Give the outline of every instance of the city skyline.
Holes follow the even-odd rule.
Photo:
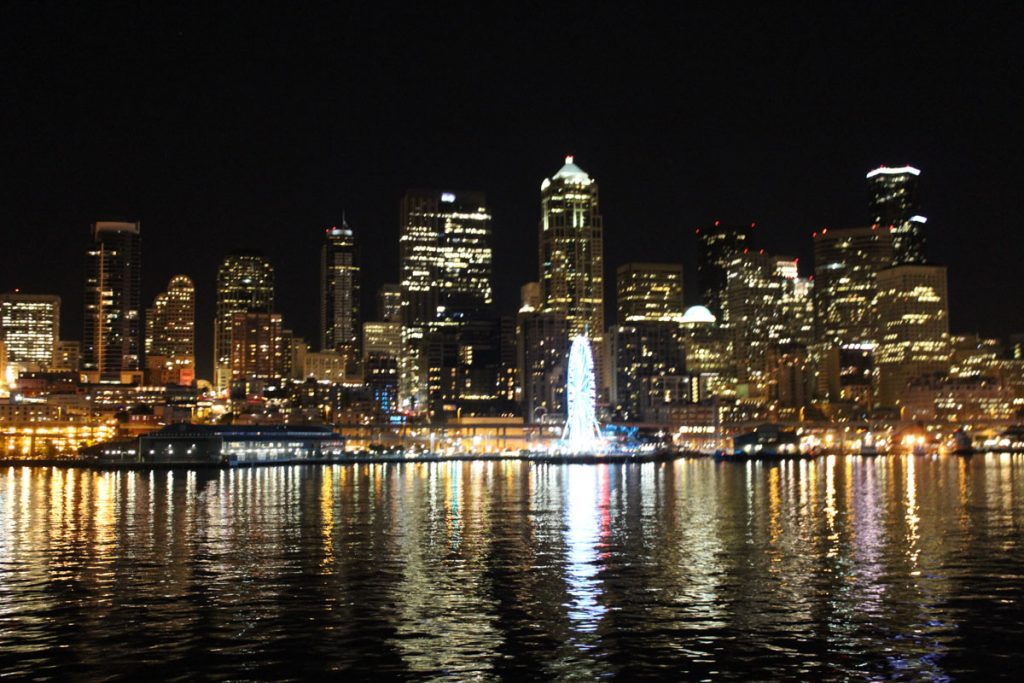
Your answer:
[[[923,15],[874,9],[823,9],[821,13],[774,18],[758,9],[717,13],[682,9],[642,17],[604,8],[580,14],[553,8],[534,18],[507,9],[452,20],[411,9],[384,18],[368,8],[349,16],[311,16],[269,26],[248,17],[215,40],[186,12],[160,14],[49,12],[22,6],[7,25],[54,29],[19,33],[8,41],[26,57],[12,65],[12,104],[3,114],[13,157],[25,160],[10,176],[7,222],[14,234],[47,235],[19,246],[21,257],[0,275],[0,290],[62,294],[63,329],[80,330],[83,229],[92,222],[115,216],[142,221],[146,255],[142,299],[147,303],[173,275],[184,271],[196,280],[200,374],[208,374],[214,279],[219,259],[235,248],[257,248],[274,259],[282,311],[298,336],[315,340],[319,324],[316,255],[325,229],[341,222],[343,212],[364,238],[363,311],[370,311],[378,285],[398,280],[399,198],[412,186],[485,191],[493,218],[495,301],[503,311],[517,306],[519,288],[536,274],[537,185],[569,153],[601,183],[605,238],[605,318],[613,320],[614,269],[629,261],[683,262],[688,304],[696,301],[693,229],[711,222],[755,223],[768,251],[810,260],[812,230],[863,226],[868,222],[866,173],[881,164],[917,166],[931,258],[950,267],[951,329],[993,335],[1024,329],[1024,311],[984,301],[991,289],[1019,298],[1022,289],[1012,269],[1022,254],[1008,239],[1019,211],[1019,134],[1010,122],[1021,95],[1000,81],[1001,66],[1013,55],[1008,23],[942,11]],[[572,78],[555,77],[544,65],[558,62]],[[472,65],[459,60],[462,54],[479,55]]]

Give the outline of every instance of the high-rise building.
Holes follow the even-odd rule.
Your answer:
[[[790,326],[786,316],[785,302],[791,279],[789,269],[795,259],[748,251],[738,255],[729,266],[727,273],[727,287],[722,316],[733,333],[734,344],[733,349],[739,383],[750,385],[751,392],[762,396],[766,387],[765,363],[767,350],[784,342],[789,336]]]
[[[231,351],[230,356],[231,388],[245,395],[258,394],[269,383],[273,383],[281,377],[284,360],[284,344],[281,315],[276,313],[256,312],[237,312],[231,315],[232,324],[230,334]]]
[[[893,257],[893,242],[891,234],[886,230],[875,228],[826,229],[813,233],[815,269],[814,289],[816,338],[825,345],[872,344],[876,336],[874,303],[876,292],[876,274],[891,264]]]
[[[371,392],[378,409],[386,415],[397,411],[399,361],[401,357],[403,340],[401,323],[396,321],[366,322],[363,326],[363,355],[364,381]]]
[[[524,310],[517,315],[517,363],[523,415],[526,423],[536,423],[548,418],[564,418],[566,409],[565,398],[566,376],[570,342],[568,322],[562,313]]]
[[[485,196],[478,192],[454,192],[427,190],[410,190],[404,195],[401,206],[400,263],[402,282],[404,323],[413,326],[427,326],[437,322],[458,322],[476,317],[492,304],[492,285],[491,216],[487,209]]]
[[[927,218],[920,215],[918,199],[918,180],[921,172],[917,169],[909,166],[893,168],[882,166],[869,172],[866,177],[869,189],[870,222],[881,230],[889,230],[893,237],[893,264],[926,264],[924,226]]]
[[[501,347],[498,320],[475,319],[466,321],[456,326],[443,326],[427,333],[424,338],[424,358],[427,377],[427,401],[431,420],[442,421],[455,417],[485,416],[503,414],[504,402],[499,395],[500,361]]]
[[[389,283],[380,286],[377,295],[377,316],[379,321],[386,322],[402,322],[402,294],[401,285],[394,283]]]
[[[755,224],[743,225],[728,225],[716,220],[712,225],[697,229],[698,246],[697,257],[698,282],[702,304],[710,310],[713,314],[722,320],[727,287],[727,275],[730,264],[741,254],[752,247],[752,234]]]
[[[53,295],[39,295],[15,293],[0,294],[0,340],[4,341],[7,363],[28,371],[47,370],[57,367],[56,348],[59,340],[60,310],[60,297]]]
[[[170,280],[167,291],[157,295],[151,308],[147,310],[145,345],[147,370],[151,383],[190,385],[194,379],[195,371],[195,297],[194,286],[190,278],[184,275],[177,275]]]
[[[593,346],[597,346],[604,330],[603,229],[599,206],[598,184],[575,164],[572,156],[567,156],[563,167],[550,178],[543,180],[541,187],[540,262],[540,280],[544,310],[558,312],[567,318],[570,336],[588,334]]]
[[[360,308],[360,267],[358,262],[355,233],[343,218],[341,226],[334,226],[326,230],[321,252],[321,308],[320,347],[322,351],[335,351],[345,356],[351,372],[358,359]]]
[[[691,384],[691,401],[696,402],[715,396],[729,396],[735,394],[736,375],[733,357],[733,343],[731,331],[718,325],[715,317],[706,306],[698,305],[687,309],[681,321],[679,333],[684,352],[686,371],[694,380]]]
[[[137,376],[141,370],[142,342],[141,281],[141,242],[139,222],[109,222],[96,222],[92,226],[92,243],[87,253],[82,358],[82,369],[94,380],[122,381],[129,372]]]
[[[492,301],[492,253],[490,243],[490,214],[487,209],[485,196],[478,192],[444,192],[429,190],[410,190],[404,195],[401,206],[400,262],[402,295],[403,349],[399,364],[400,398],[405,407],[416,410],[428,407],[428,386],[441,386],[429,378],[429,363],[425,356],[431,346],[426,339],[428,334],[442,328],[456,328],[475,320],[488,319]]]
[[[689,402],[689,392],[679,396],[679,389],[688,385],[678,381],[685,373],[684,350],[676,324],[672,322],[647,322],[639,321],[626,325],[612,326],[608,334],[609,354],[612,364],[612,379],[611,392],[616,416],[627,421],[647,420],[654,410],[665,405]]]
[[[618,268],[616,273],[618,320],[620,325],[627,325],[634,322],[679,322],[684,314],[683,295],[683,268],[681,264],[661,263],[626,263]]]
[[[274,272],[272,266],[262,255],[252,252],[239,252],[226,256],[217,272],[217,302],[214,335],[214,386],[219,393],[225,391],[232,380],[232,331],[235,313],[272,313],[274,300]]]
[[[566,156],[564,165],[550,178],[545,178],[541,185],[541,214],[539,248],[540,280],[542,299],[542,310],[561,314],[566,318],[570,338],[584,333],[591,341],[598,389],[607,388],[606,365],[604,342],[604,270],[603,223],[599,207],[598,183],[575,164],[573,156]]]
[[[944,266],[906,264],[879,271],[877,278],[878,343],[875,356],[878,404],[888,407],[896,407],[909,382],[914,379],[933,374],[947,374],[950,369],[950,350],[947,287],[947,272]]]
[[[540,284],[539,282],[529,282],[520,287],[521,302],[521,306],[520,310],[525,312],[530,311],[536,311],[541,309],[543,300]]]

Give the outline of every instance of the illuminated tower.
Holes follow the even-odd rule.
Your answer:
[[[98,222],[92,225],[93,242],[87,253],[82,358],[82,368],[94,379],[121,381],[124,373],[136,373],[141,370],[142,340],[142,324],[140,292],[141,282],[141,251],[140,222]]]
[[[326,230],[321,253],[321,331],[320,347],[322,351],[337,351],[346,357],[349,366],[358,358],[359,331],[360,270],[357,257],[355,234],[343,218],[341,226],[335,226]]]
[[[949,333],[946,267],[927,265],[903,265],[880,271],[877,276],[878,345],[875,356],[877,371],[877,396],[879,404],[889,407],[896,406],[910,381],[926,375],[948,373],[951,365],[951,354]]]
[[[237,252],[226,257],[217,272],[217,303],[214,336],[214,384],[217,391],[222,392],[228,388],[232,377],[231,365],[232,351],[232,331],[235,313],[269,313],[273,310],[274,292],[274,272],[272,266],[262,255],[252,252]]]
[[[178,275],[171,278],[167,291],[157,295],[151,308],[147,310],[145,347],[147,371],[155,384],[171,383],[189,385],[194,380],[195,356],[195,292],[191,279],[184,275]]]
[[[486,317],[492,305],[492,261],[490,216],[484,194],[477,192],[457,192],[426,190],[410,190],[404,196],[401,205],[400,266],[402,299],[403,349],[400,365],[400,399],[408,408],[425,409],[427,402],[429,365],[425,357],[430,347],[426,334],[444,329],[456,335],[465,323]]]
[[[604,327],[603,268],[603,228],[599,207],[597,182],[575,164],[572,156],[567,156],[563,167],[549,179],[543,181],[541,187],[542,218],[540,228],[540,278],[544,310],[559,312],[566,316],[571,336],[586,334],[599,346]]]
[[[867,173],[871,224],[892,232],[894,250],[893,265],[926,263],[924,226],[927,218],[920,215],[918,200],[918,181],[921,171],[910,166],[891,168],[883,166]]]

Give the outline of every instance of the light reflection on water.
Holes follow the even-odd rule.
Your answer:
[[[1023,458],[989,454],[970,459],[828,457],[774,464],[693,460],[641,465],[534,465],[504,462],[423,463],[139,473],[12,467],[0,469],[0,671],[16,675],[102,677],[176,672],[221,678],[303,678],[324,670],[421,678],[574,678],[655,676],[724,678],[947,679],[983,671],[1002,676],[1024,663],[1018,644],[1024,632]]]

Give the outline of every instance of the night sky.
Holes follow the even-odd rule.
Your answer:
[[[592,2],[558,10],[547,3],[503,3],[501,9],[408,2],[312,12],[290,4],[150,11],[131,5],[6,4],[0,18],[2,46],[3,232],[0,289],[59,294],[64,298],[63,338],[80,338],[84,258],[91,221],[117,216],[142,221],[145,306],[176,272],[192,275],[198,288],[198,370],[209,375],[216,266],[234,248],[259,248],[270,256],[278,274],[278,308],[298,334],[314,341],[318,325],[318,250],[324,229],[346,216],[363,240],[364,302],[372,314],[377,285],[398,279],[398,199],[409,186],[485,191],[493,214],[496,293],[502,310],[516,310],[520,284],[536,278],[540,181],[558,169],[566,152],[599,181],[605,225],[609,323],[613,320],[614,268],[627,260],[681,261],[687,266],[688,301],[695,304],[694,227],[715,219],[757,222],[762,247],[801,258],[801,270],[811,271],[811,230],[867,223],[865,172],[881,164],[920,167],[931,260],[950,265],[952,329],[998,335],[1024,330],[1021,224],[1024,177],[1021,9],[973,11],[970,5],[850,4],[845,10],[777,3],[693,11],[685,2],[664,13],[599,8]]]

